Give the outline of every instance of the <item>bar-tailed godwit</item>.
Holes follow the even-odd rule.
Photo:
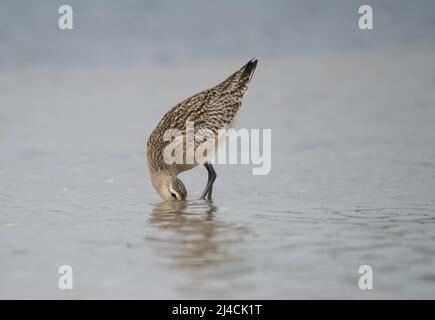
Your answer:
[[[194,124],[195,132],[205,129],[215,135],[218,142],[223,140],[216,137],[222,129],[227,130],[233,126],[235,118],[240,108],[242,100],[257,65],[257,59],[253,59],[216,86],[196,94],[179,103],[167,112],[149,137],[147,145],[147,156],[151,180],[154,187],[165,200],[186,200],[187,191],[183,183],[177,176],[181,172],[191,169],[199,164],[196,160],[192,163],[187,162],[167,164],[164,160],[164,149],[170,142],[163,138],[167,130],[179,130],[183,134],[182,138],[185,142],[186,123],[190,121]],[[216,178],[216,174],[211,163],[207,159],[203,163],[208,172],[208,182],[200,198],[211,200],[213,184]],[[208,154],[209,160],[214,154]],[[195,142],[194,149],[199,145]],[[186,144],[182,144],[185,149]]]

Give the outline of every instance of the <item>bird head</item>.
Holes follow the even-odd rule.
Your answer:
[[[164,200],[182,201],[186,200],[187,195],[187,191],[182,181],[173,174],[174,173],[164,171],[164,172],[153,173],[151,178],[152,178],[153,185],[158,192]]]

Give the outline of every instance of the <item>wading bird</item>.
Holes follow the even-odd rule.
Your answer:
[[[241,105],[243,97],[257,65],[257,59],[253,59],[240,69],[235,72],[220,84],[196,94],[179,103],[167,112],[149,137],[147,144],[147,156],[151,180],[154,187],[165,200],[186,200],[187,191],[183,183],[177,176],[181,172],[191,169],[201,163],[196,162],[190,163],[186,162],[167,164],[164,159],[164,150],[170,142],[164,136],[168,130],[179,130],[182,134],[182,140],[186,140],[185,127],[187,122],[194,122],[195,132],[205,130],[217,136],[224,129],[230,129],[233,125]],[[209,153],[208,160],[203,163],[208,172],[208,182],[200,198],[211,200],[212,196],[212,190],[216,175],[212,165],[209,161],[214,154]],[[217,137],[212,141],[223,141]],[[194,148],[198,146],[198,142],[194,142]]]

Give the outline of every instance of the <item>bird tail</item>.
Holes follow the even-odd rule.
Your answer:
[[[221,94],[236,94],[242,97],[246,91],[249,83],[256,68],[258,60],[254,58],[252,59],[240,69],[235,72],[231,75],[225,80],[221,83],[215,87]]]
[[[258,60],[255,58],[253,58],[239,70],[239,71],[235,73],[238,74],[237,81],[235,88],[239,95],[242,97],[246,91],[248,87],[250,81],[253,75],[257,65]]]
[[[258,60],[255,58],[252,59],[240,69],[240,80],[242,80],[242,81],[246,78],[250,80],[256,68]]]

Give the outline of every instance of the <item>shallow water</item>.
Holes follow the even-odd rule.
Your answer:
[[[1,205],[1,297],[221,298],[430,298],[435,294],[435,211],[434,203],[435,171],[433,86],[435,65],[411,52],[391,62],[379,57],[342,56],[339,61],[331,59],[327,68],[318,62],[303,59],[286,62],[265,61],[259,68],[243,107],[237,127],[272,128],[272,172],[265,176],[252,176],[250,165],[216,165],[217,177],[213,203],[197,200],[206,182],[206,170],[200,167],[180,175],[189,191],[187,203],[161,203],[148,178],[145,156],[145,140],[168,105],[214,79],[225,76],[219,67],[208,66],[213,76],[184,67],[176,70],[161,68],[123,69],[111,71],[97,69],[65,70],[61,79],[57,73],[38,70],[2,74],[1,81],[3,105],[2,112]],[[65,292],[57,288],[57,268],[64,263],[74,267],[75,290]],[[372,265],[374,272],[374,291],[358,289],[358,267],[364,264]],[[164,94],[141,91],[152,83],[156,87],[171,86],[171,91]],[[276,76],[284,66],[296,76],[284,81]],[[372,64],[372,69],[360,71],[356,61]],[[272,93],[271,86],[296,88]],[[185,73],[196,78],[182,82]],[[334,81],[330,81],[330,68],[335,70]],[[382,79],[382,87],[372,80]],[[361,92],[371,92],[363,100]],[[346,84],[351,77],[355,85]],[[397,70],[397,64],[408,67]]]
[[[223,56],[211,43],[198,51],[171,38],[153,38],[158,32],[154,29],[146,36],[156,40],[150,53],[167,59],[137,58],[147,46],[135,41],[135,27],[123,46],[118,43],[125,33],[114,25],[106,36],[94,30],[80,40],[81,33],[71,34],[71,42],[90,48],[84,51],[58,48],[46,39],[32,42],[22,51],[26,30],[9,28],[20,35],[1,43],[5,59],[10,62],[0,75],[0,298],[11,298],[425,298],[435,298],[435,71],[432,20],[414,20],[400,35],[392,22],[379,21],[380,31],[373,37],[354,37],[355,30],[336,34],[333,30],[344,30],[334,17],[348,18],[346,6],[334,13],[324,10],[333,29],[329,43],[322,46],[326,28],[319,35],[312,24],[305,39],[296,32],[313,8],[300,2],[291,6],[294,25],[282,21],[282,33],[272,30],[243,43],[248,47],[225,48]],[[213,202],[197,200],[206,183],[207,171],[200,167],[180,175],[188,190],[188,202],[164,204],[152,187],[148,176],[145,153],[146,139],[163,114],[178,101],[221,80],[251,57],[253,51],[259,53],[259,65],[239,116],[236,128],[272,128],[272,170],[268,176],[252,176],[250,165],[218,165]],[[58,268],[66,263],[74,269],[74,290],[58,290]],[[372,265],[374,290],[359,290],[359,265]],[[262,20],[261,9],[254,6],[250,17],[260,29],[269,25],[273,9]],[[287,35],[297,40],[298,50],[292,51],[292,42],[278,46]],[[228,29],[208,30],[220,39],[228,36]],[[195,43],[205,41],[189,31],[192,25],[184,30]],[[176,60],[166,56],[175,46],[181,53]],[[250,20],[242,20],[236,34],[245,32]],[[419,7],[409,13],[410,18],[428,12]],[[102,17],[110,16],[113,5],[104,8]],[[404,11],[394,7],[390,14],[401,16]],[[88,28],[93,25],[88,18],[81,17]],[[91,63],[100,56],[102,65]],[[114,46],[115,54],[106,48],[108,44]],[[49,34],[49,40],[57,39],[58,34]],[[369,45],[366,51],[351,50]],[[90,61],[80,61],[89,52]],[[25,60],[26,53],[36,60]]]

